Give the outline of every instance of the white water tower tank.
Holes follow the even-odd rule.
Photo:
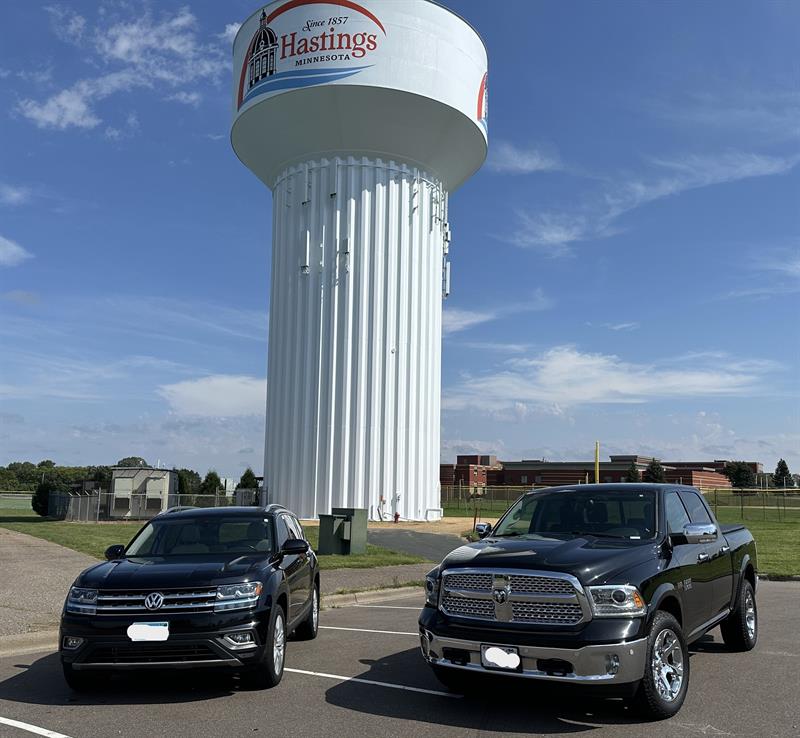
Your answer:
[[[265,460],[265,482],[271,500],[283,503],[303,517],[314,517],[335,507],[367,508],[371,518],[434,519],[440,515],[439,473],[442,299],[448,278],[448,196],[481,166],[487,151],[487,54],[477,31],[450,10],[430,0],[282,0],[260,8],[244,22],[235,39],[232,144],[240,160],[273,191],[272,246]],[[251,221],[266,230],[268,222],[254,206]]]

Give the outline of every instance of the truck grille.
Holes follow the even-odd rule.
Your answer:
[[[171,589],[125,590],[99,590],[98,595],[96,613],[103,615],[123,614],[128,615],[168,613],[174,612],[187,614],[209,612],[213,611],[217,593],[215,588],[192,589],[188,588]],[[146,608],[144,604],[145,598],[156,591],[163,596],[163,603],[160,608],[153,610]]]
[[[511,622],[545,625],[574,626],[591,618],[589,606],[580,583],[573,576],[543,572],[530,572],[502,570],[449,569],[443,573],[440,607],[445,614],[484,621]]]

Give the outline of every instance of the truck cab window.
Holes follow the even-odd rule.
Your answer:
[[[681,500],[685,506],[693,523],[703,524],[704,523],[712,524],[711,518],[703,502],[697,493],[686,491],[680,491],[679,494]]]
[[[690,518],[679,496],[676,492],[670,492],[666,494],[665,503],[665,515],[669,534],[682,533],[685,525],[690,524]]]

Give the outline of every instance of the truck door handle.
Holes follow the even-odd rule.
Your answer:
[[[705,553],[699,553],[697,558],[698,562],[704,562],[708,560],[709,558],[709,554]]]
[[[725,554],[729,552],[731,548],[727,545],[723,545],[720,549],[719,553],[721,554]]]

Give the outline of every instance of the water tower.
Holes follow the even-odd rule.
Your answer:
[[[306,518],[329,512],[331,507],[366,507],[371,518],[435,519],[440,516],[439,475],[442,298],[449,290],[448,196],[481,166],[487,151],[487,54],[475,29],[451,11],[430,0],[284,0],[261,7],[244,22],[234,41],[233,147],[240,160],[273,191],[272,248],[265,459],[265,480],[270,496]],[[254,230],[266,229],[268,222],[257,205],[250,212]]]

